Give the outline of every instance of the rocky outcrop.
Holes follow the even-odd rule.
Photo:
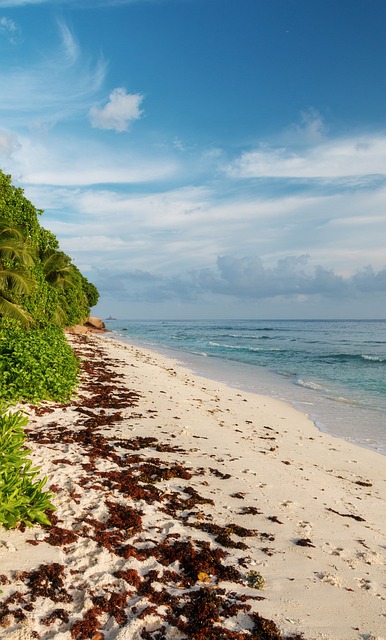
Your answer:
[[[91,327],[87,327],[84,325],[75,325],[65,330],[71,334],[80,335],[90,333],[91,329]]]
[[[92,332],[105,332],[109,331],[105,327],[105,323],[101,319],[94,317],[90,316],[87,320],[83,325],[75,325],[67,329],[68,333],[79,335],[86,334]]]
[[[90,329],[105,330],[105,324],[100,318],[92,317],[94,316],[89,316],[89,317],[85,324],[86,326],[92,328]]]

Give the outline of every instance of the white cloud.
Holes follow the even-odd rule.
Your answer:
[[[1,145],[2,136],[0,131],[0,154],[2,146],[10,150],[12,142],[13,146],[12,157],[7,164],[7,170],[24,185],[80,186],[103,184],[139,184],[147,182],[164,181],[177,175],[180,169],[179,163],[169,154],[161,156],[153,150],[129,149],[124,145],[120,147],[94,140],[90,138],[57,135],[51,130],[47,136],[38,131],[31,134],[17,136],[5,135]]]
[[[312,108],[300,113],[300,122],[289,126],[280,137],[283,143],[299,146],[308,145],[313,145],[320,142],[325,139],[326,133],[326,128],[324,120],[321,114],[315,109]]]
[[[118,132],[123,132],[128,130],[130,123],[140,118],[143,112],[139,108],[144,97],[140,94],[127,94],[124,88],[116,88],[110,94],[108,103],[103,108],[95,107],[91,108],[89,114],[91,123],[94,128],[114,130]]]
[[[315,264],[346,278],[370,263],[378,271],[385,267],[384,239],[386,235],[386,190],[350,192],[330,196],[302,194],[265,198],[257,191],[253,194],[237,194],[230,199],[223,199],[222,184],[215,187],[194,186],[145,192],[138,188],[136,192],[129,186],[94,188],[64,188],[30,185],[25,193],[39,207],[47,210],[41,224],[49,227],[66,243],[66,247],[77,263],[87,262],[96,266],[99,262],[98,237],[121,238],[122,246],[106,244],[103,259],[104,267],[111,270],[132,269],[150,270],[166,275],[191,270],[198,270],[215,262],[217,255],[260,255],[268,270],[291,253],[295,255],[310,254]],[[87,238],[88,247],[78,241],[82,237]]]
[[[87,253],[91,253],[98,252],[99,255],[113,251],[123,251],[127,250],[127,243],[120,238],[112,236],[111,234],[107,235],[100,235],[95,234],[87,236],[85,235],[79,236],[73,236],[68,240],[64,239],[61,244],[62,249],[71,253],[81,251],[85,259]]]
[[[0,130],[0,157],[7,158],[12,155],[13,151],[17,148],[18,144],[16,136],[5,131]]]
[[[62,247],[78,265],[87,265],[87,275],[101,291],[102,297],[123,305],[129,302],[153,304],[155,317],[161,304],[168,305],[169,313],[175,303],[184,305],[196,303],[199,309],[206,301],[217,309],[223,300],[238,314],[243,305],[284,305],[282,313],[294,312],[299,300],[317,316],[321,309],[333,315],[334,305],[340,305],[342,315],[352,304],[350,313],[359,315],[371,303],[378,310],[377,298],[386,292],[384,240],[386,236],[386,189],[350,191],[330,195],[302,193],[263,197],[259,191],[235,193],[229,199],[223,192],[224,185],[216,183],[216,187],[190,186],[147,192],[126,187],[81,188],[29,186],[25,194],[39,207],[47,210],[41,221],[44,227],[51,229],[59,239]]]
[[[0,18],[0,39],[3,38],[9,42],[10,44],[14,45],[20,42],[21,37],[21,33],[20,28],[16,22],[12,19],[4,16]]]
[[[84,186],[96,184],[136,184],[166,179],[175,172],[175,165],[171,162],[163,164],[139,159],[137,165],[133,159],[121,157],[122,163],[111,162],[107,158],[102,164],[90,157],[90,164],[85,167],[80,160],[75,161],[72,166],[66,163],[61,167],[57,164],[54,169],[50,169],[48,165],[41,167],[35,167],[23,173],[23,183],[30,184],[41,184],[59,186]]]
[[[231,177],[236,178],[266,177],[279,178],[314,179],[320,178],[329,179],[337,179],[346,177],[365,176],[386,173],[386,135],[377,136],[362,136],[324,141],[309,147],[295,149],[291,146],[271,147],[263,145],[255,150],[242,153],[240,157],[225,168],[226,173]]]
[[[275,299],[285,300],[293,305],[299,303],[310,303],[315,299],[323,305],[327,301],[332,301],[336,304],[343,300],[350,303],[354,299],[364,304],[376,294],[384,294],[386,290],[386,268],[377,272],[370,267],[361,270],[348,277],[343,277],[311,260],[309,256],[286,256],[268,268],[259,257],[238,257],[233,255],[217,256],[215,264],[203,269],[176,272],[168,275],[146,269],[121,269],[112,276],[107,267],[95,271],[96,283],[103,294],[118,301],[147,302],[154,304],[177,301],[185,303],[195,301],[199,304],[208,299],[220,301],[227,297],[232,303],[245,301],[256,302]]]
[[[2,121],[7,123],[8,128],[26,125],[30,127],[40,125],[50,125],[60,120],[86,113],[91,102],[95,100],[104,82],[107,67],[102,59],[91,64],[84,55],[72,33],[65,23],[59,23],[60,41],[55,50],[42,50],[39,59],[32,59],[21,67],[11,67],[8,60],[0,61],[0,86],[7,88],[1,95],[0,110]]]

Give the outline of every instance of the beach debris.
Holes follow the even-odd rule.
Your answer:
[[[285,524],[282,521],[281,522],[277,516],[268,516],[268,520],[269,520],[278,524]]]
[[[62,608],[57,608],[52,611],[49,615],[42,619],[42,624],[46,626],[50,626],[50,625],[58,620],[62,622],[67,623],[69,622],[69,616],[70,618],[68,611]]]
[[[340,475],[335,476],[339,479],[348,480],[346,481],[352,482],[357,485],[365,487],[370,487],[374,484],[369,481],[355,480],[348,479],[341,475]]]
[[[230,494],[230,497],[238,499],[244,499],[245,495],[245,493],[241,492],[238,492]]]
[[[224,547],[240,549],[246,549],[248,548],[246,544],[239,541],[235,542],[229,537],[233,534],[239,537],[257,536],[257,532],[254,530],[245,528],[235,524],[230,524],[225,526],[221,526],[211,523],[203,523],[194,523],[189,525],[213,535],[215,541]]]
[[[261,551],[267,555],[270,556],[272,556],[274,553],[273,549],[272,549],[268,547],[263,547],[265,548],[261,548]]]
[[[82,620],[78,620],[71,628],[71,637],[75,640],[86,640],[90,638],[95,638],[97,630],[100,626],[100,617],[102,614],[102,609],[98,607],[94,606],[90,610],[86,612]]]
[[[342,517],[346,517],[351,518],[359,522],[365,522],[365,519],[359,516],[353,514],[349,514],[341,513],[331,508],[327,508],[327,510],[338,515]]]
[[[217,477],[218,477],[224,480],[228,479],[232,477],[231,474],[227,473],[225,474],[214,468],[209,468],[210,472]]]
[[[58,563],[42,564],[35,570],[28,572],[20,572],[15,575],[15,579],[24,581],[30,590],[32,602],[36,600],[40,597],[48,598],[54,602],[72,602],[72,597],[65,588],[65,566]]]
[[[295,543],[296,545],[306,547],[311,547],[315,548],[315,546],[309,538],[301,538],[295,541]]]
[[[210,583],[211,581],[211,577],[205,572],[199,572],[197,576],[198,581],[206,583]]]
[[[277,626],[273,621],[265,619],[257,613],[251,613],[251,617],[254,623],[254,627],[251,631],[253,638],[265,640],[284,640]],[[304,636],[301,634],[296,634],[286,638],[289,640],[304,640]]]
[[[240,513],[242,515],[260,515],[263,513],[258,508],[251,506],[245,506],[241,508]]]
[[[261,574],[258,571],[254,570],[250,570],[246,576],[247,580],[247,583],[249,587],[260,590],[264,589],[265,585],[265,581]]]

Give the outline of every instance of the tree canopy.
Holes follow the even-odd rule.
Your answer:
[[[84,322],[89,315],[90,307],[95,305],[99,296],[96,287],[85,278],[73,263],[70,257],[60,250],[59,243],[55,235],[41,226],[38,218],[43,212],[37,209],[24,195],[23,190],[12,185],[10,176],[0,171],[0,318],[11,318],[24,326],[54,324],[64,327]]]

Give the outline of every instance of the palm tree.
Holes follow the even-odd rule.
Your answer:
[[[19,304],[14,301],[16,295],[28,295],[31,291],[33,283],[32,278],[23,270],[15,268],[10,269],[4,268],[0,268],[0,316],[11,318],[20,322],[23,326],[27,326],[32,323],[32,319],[29,313]]]
[[[73,286],[73,266],[70,257],[60,251],[51,250],[42,255],[41,257],[43,273],[48,283],[56,289],[65,289]]]
[[[33,255],[34,252],[28,238],[23,229],[4,220],[0,220],[0,260],[16,262],[25,266],[33,266],[34,262]]]
[[[32,321],[30,314],[16,301],[21,295],[28,295],[31,291],[33,284],[33,278],[25,268],[33,265],[33,251],[22,229],[19,228],[6,221],[0,220],[0,316],[7,317],[17,320],[24,326],[28,326]]]
[[[56,290],[58,294],[57,303],[53,318],[56,323],[61,326],[65,326],[68,321],[68,317],[66,300],[71,291],[75,290],[77,283],[76,268],[72,263],[70,257],[63,252],[51,249],[41,255],[42,270],[46,280],[52,288]]]

